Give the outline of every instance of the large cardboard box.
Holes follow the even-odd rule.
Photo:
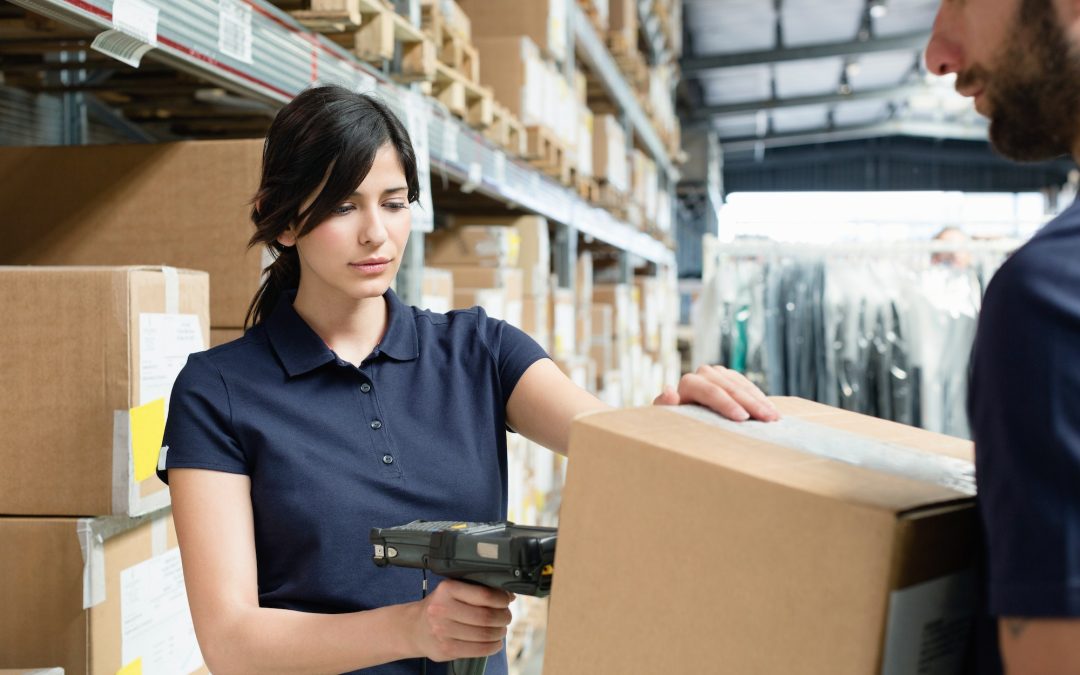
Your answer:
[[[630,172],[628,160],[626,135],[617,117],[609,114],[594,115],[592,146],[593,158],[592,167],[594,176],[598,179],[607,182],[613,188],[625,194],[630,190]]]
[[[446,313],[452,309],[454,301],[454,292],[455,288],[453,275],[447,270],[425,266],[422,275],[421,307],[437,313]]]
[[[551,268],[551,250],[548,220],[539,216],[513,216],[455,215],[448,218],[448,224],[453,228],[462,228],[475,225],[486,226],[499,225],[513,228],[518,234],[518,251],[517,266],[524,270],[523,291],[525,296],[545,295],[548,291]]]
[[[479,306],[483,308],[488,316],[495,319],[510,321],[507,313],[508,307],[506,290],[494,288],[455,288],[453,309],[468,309]]]
[[[495,99],[526,125],[542,125],[549,127],[545,98],[551,85],[549,72],[539,49],[534,41],[524,36],[507,37],[484,37],[473,40],[480,60],[480,83],[492,89]]]
[[[958,672],[972,614],[977,523],[973,502],[972,445],[964,441],[796,399],[775,399],[786,419],[773,424],[727,422],[697,406],[660,407],[597,413],[577,418],[571,430],[569,475],[564,493],[544,672],[565,675],[601,673],[709,673],[831,675]]]
[[[555,288],[550,295],[550,333],[552,341],[551,355],[556,358],[569,358],[575,354],[576,323],[576,316],[573,291],[562,288]]]
[[[481,295],[487,297],[491,294],[482,294],[486,289],[499,291],[499,299],[497,303],[502,305],[501,313],[491,314],[502,319],[519,328],[523,326],[523,271],[519,268],[501,267],[497,268],[464,266],[453,266],[439,269],[452,274],[454,292],[457,297],[456,303],[472,302],[488,307]]]
[[[160,264],[208,271],[211,278],[211,318],[213,327],[240,328],[260,282],[264,258],[259,248],[246,248],[254,229],[250,219],[251,202],[259,185],[262,140],[236,140],[127,145],[49,147],[0,147],[0,212],[5,215],[0,227],[5,243],[0,254],[0,264],[67,265],[131,265]]]
[[[425,237],[427,247],[426,264],[438,267],[450,265],[460,265],[494,267],[517,267],[521,245],[521,236],[516,228],[499,225],[469,225],[437,230]]]
[[[142,673],[207,673],[194,635],[171,514],[162,512],[138,519],[109,517],[88,519],[0,517],[0,657],[0,668],[32,663],[60,664],[67,675],[113,675],[139,659]]]
[[[191,352],[204,350],[209,341],[208,280],[207,273],[166,268],[0,267],[0,308],[7,319],[0,328],[0,370],[4,375],[4,386],[0,388],[0,406],[6,417],[0,448],[0,515],[140,515],[168,505],[168,489],[154,475],[164,427],[165,411],[173,381]]]
[[[483,38],[499,37],[528,36],[549,57],[561,62],[567,56],[567,3],[574,0],[458,0],[460,5],[471,21],[474,42],[479,43]],[[486,57],[481,55],[482,68]]]

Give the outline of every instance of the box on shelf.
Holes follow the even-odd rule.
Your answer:
[[[166,510],[141,518],[40,518],[0,517],[0,608],[0,667],[31,663],[58,663],[67,675],[114,675],[140,658],[141,672],[206,673],[192,626],[172,516]]]
[[[122,265],[165,264],[181,268],[206,270],[211,276],[210,315],[213,327],[240,328],[261,281],[263,258],[259,247],[246,247],[254,229],[250,221],[251,201],[258,187],[263,143],[259,140],[231,140],[122,145],[35,147],[0,147],[0,174],[5,178],[0,198],[5,243],[0,263],[20,265]]]
[[[561,508],[557,569],[544,664],[546,672],[565,674],[608,672],[714,672],[719,661],[728,672],[848,675],[920,671],[959,672],[974,611],[975,583],[970,573],[978,548],[971,443],[797,399],[775,399],[786,419],[771,425],[730,423],[703,409],[691,406],[659,407],[596,413],[576,419],[570,435],[571,466]],[[655,573],[671,566],[674,554],[680,571],[677,575]],[[634,592],[611,594],[619,586]]]
[[[593,154],[592,168],[594,176],[599,180],[605,181],[613,188],[621,193],[629,193],[629,170],[627,158],[627,144],[625,132],[617,117],[609,114],[594,115],[592,146]]]
[[[609,42],[613,43],[612,48],[616,51],[627,49],[637,50],[639,25],[638,4],[637,0],[608,0]]]
[[[513,227],[518,233],[519,249],[517,266],[524,270],[523,285],[523,295],[528,296],[545,295],[548,291],[551,268],[551,253],[548,220],[539,216],[522,216],[514,217],[454,215],[447,220],[451,227],[463,227],[469,225],[499,225]]]
[[[578,115],[578,127],[576,143],[576,169],[580,177],[592,178],[594,174],[593,165],[594,154],[593,147],[593,132],[595,121],[595,117],[585,104],[579,104]]]
[[[240,328],[214,328],[210,330],[210,347],[215,347],[232,341],[238,339],[243,336],[244,330]]]
[[[421,308],[437,313],[445,313],[453,309],[455,285],[452,273],[445,269],[441,269],[425,266],[423,272],[421,284]]]
[[[614,344],[615,340],[614,325],[614,310],[612,305],[597,303],[591,306],[591,334],[588,343],[590,349],[589,353],[592,359],[596,362],[599,376],[615,368],[614,355]]]
[[[576,318],[573,290],[561,288],[554,288],[551,293],[550,332],[552,342],[551,355],[556,358],[567,358],[575,354]]]
[[[8,319],[0,329],[0,370],[4,375],[0,404],[7,417],[0,452],[0,513],[15,515],[140,515],[169,504],[167,488],[154,474],[162,438],[167,402],[175,376],[186,362],[188,354],[205,349],[209,339],[209,282],[207,273],[158,267],[0,267],[0,307]]]
[[[591,360],[587,357],[576,355],[572,355],[564,358],[556,358],[555,363],[566,376],[580,388],[590,392],[595,391],[595,386],[590,383],[590,377],[594,372],[594,366],[590,367]]]
[[[474,40],[480,62],[480,81],[482,85],[491,88],[495,99],[526,125],[546,125],[545,97],[550,83],[546,64],[536,44],[529,37],[485,37]]]
[[[496,319],[507,320],[507,312],[508,306],[506,290],[493,288],[455,288],[454,295],[453,309],[469,309],[476,306],[482,307],[488,316]]]
[[[567,28],[568,24],[567,3],[574,0],[458,0],[471,22],[474,41],[495,37],[528,36],[549,57],[561,62],[567,57]],[[486,59],[482,55],[481,62]]]
[[[534,296],[525,296],[523,300],[523,315],[521,328],[535,339],[545,350],[550,349],[550,299],[549,294]]]
[[[521,242],[520,233],[516,228],[496,225],[469,225],[440,229],[424,237],[427,247],[426,264],[438,267],[448,265],[464,265],[494,267],[514,267],[518,265]]]
[[[452,274],[454,293],[464,299],[466,295],[476,297],[476,292],[491,289],[501,291],[502,313],[492,315],[505,320],[515,326],[521,327],[523,319],[523,271],[519,268],[495,268],[460,266],[453,266],[439,270]],[[483,306],[488,307],[483,302],[476,302]]]
[[[422,11],[432,7],[438,15],[443,25],[442,27],[467,43],[471,41],[472,35],[471,21],[459,4],[453,0],[420,0]],[[423,27],[427,29],[428,25]]]

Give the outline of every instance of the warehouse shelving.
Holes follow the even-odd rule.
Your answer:
[[[191,0],[181,3],[164,0],[140,0],[136,4],[158,12],[148,39],[154,43],[153,57],[171,67],[219,85],[245,97],[279,105],[313,83],[337,83],[359,91],[374,91],[406,120],[409,106],[424,106],[432,170],[461,181],[465,187],[536,213],[647,261],[663,265],[674,265],[674,253],[664,244],[581,199],[577,194],[513,158],[448,113],[436,100],[418,96],[323,37],[311,32],[283,11],[262,0]],[[583,57],[598,74],[641,140],[669,176],[676,175],[667,152],[600,39],[574,3],[569,3],[571,22]],[[14,4],[94,34],[115,29],[113,0],[12,0]],[[130,26],[116,40],[132,42]]]

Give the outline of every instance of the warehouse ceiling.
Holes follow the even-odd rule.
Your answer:
[[[688,98],[688,124],[711,125],[719,132],[725,157],[750,153],[759,155],[770,148],[899,135],[984,141],[987,123],[975,113],[972,103],[953,92],[953,79],[927,76],[922,53],[929,38],[939,0],[685,0],[686,48],[682,63]]]

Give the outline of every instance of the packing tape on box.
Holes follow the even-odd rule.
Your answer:
[[[973,463],[962,459],[923,452],[897,444],[872,439],[793,417],[786,417],[773,423],[749,422],[732,422],[704,408],[694,405],[671,406],[669,410],[739,435],[824,458],[883,473],[949,488],[967,496],[975,496],[976,489]]]
[[[104,545],[107,540],[117,535],[136,528],[159,513],[133,518],[118,516],[111,516],[77,519],[76,530],[84,563],[83,572],[83,609],[88,609],[101,603],[106,599],[106,569]],[[165,523],[165,518],[159,517],[163,527]]]
[[[163,266],[162,271],[165,281],[165,313],[170,314],[178,314],[180,305],[180,287],[179,274],[177,269],[173,267]]]

